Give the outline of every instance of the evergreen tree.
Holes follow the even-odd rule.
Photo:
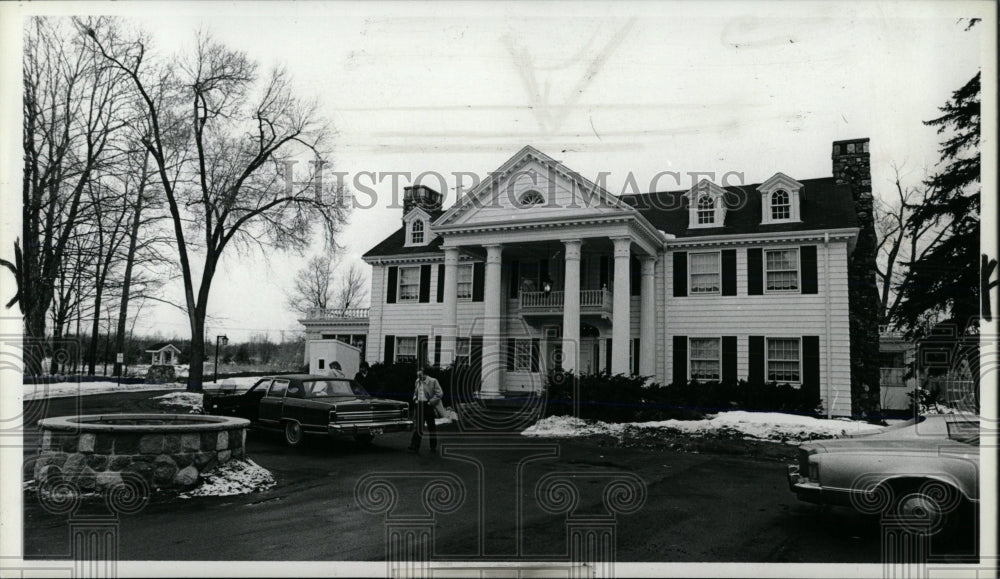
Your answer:
[[[940,169],[925,182],[932,192],[925,203],[912,207],[913,213],[908,226],[912,234],[930,223],[946,228],[945,234],[920,258],[909,263],[912,275],[899,288],[903,297],[900,307],[900,317],[913,335],[921,333],[920,322],[929,312],[956,326],[959,336],[977,324],[980,305],[980,73],[970,80],[954,93],[946,105],[940,108],[943,115],[924,124],[938,127],[938,134],[943,136]]]

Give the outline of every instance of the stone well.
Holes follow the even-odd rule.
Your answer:
[[[84,491],[102,491],[122,483],[123,477],[133,479],[140,476],[150,488],[189,488],[198,482],[200,473],[232,459],[244,457],[246,430],[250,422],[240,418],[204,415],[160,414],[111,414],[59,417],[40,420],[37,424],[42,431],[41,444],[34,471],[35,480],[40,484],[57,480],[66,482]]]

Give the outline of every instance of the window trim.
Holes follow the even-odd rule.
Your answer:
[[[512,372],[521,373],[532,373],[531,367],[532,365],[533,343],[532,338],[512,338],[512,343],[513,351],[511,355],[513,362],[513,368]],[[522,345],[527,345],[527,368],[519,368],[518,361],[518,347]]]
[[[458,301],[471,301],[473,296],[474,275],[474,264],[470,262],[471,263],[461,263],[456,266],[456,296]],[[459,272],[464,269],[467,269],[469,273],[469,277],[468,282],[462,282]],[[459,289],[463,283],[468,283],[468,296],[463,296],[460,289]]]
[[[792,207],[792,195],[787,189],[779,188],[770,192],[768,196],[769,201],[768,206],[770,218],[768,222],[776,223],[792,221],[793,214]],[[787,216],[778,218],[774,216],[774,210],[778,207],[785,207],[787,210]],[[786,203],[780,206],[775,205],[775,198],[778,193],[784,193]]]
[[[424,245],[426,237],[426,226],[423,219],[414,219],[410,224],[409,245]],[[420,240],[416,239],[416,234],[420,234]]]
[[[456,363],[468,364],[471,359],[471,338],[467,337],[456,337],[455,346],[455,354],[454,359]],[[465,352],[463,354],[462,352],[464,348]]]
[[[545,205],[547,201],[544,195],[539,191],[534,189],[530,189],[522,193],[518,198],[518,208],[532,208],[541,205]],[[530,204],[526,201],[530,197],[538,199]]]
[[[709,295],[721,295],[722,287],[722,279],[721,250],[707,251],[688,252],[687,260],[688,296],[696,295],[698,296]],[[692,271],[694,255],[703,255],[705,254],[715,254],[716,257],[717,269],[716,275],[718,280],[718,289],[713,291],[698,291],[694,289],[693,279],[692,275],[708,275],[706,274],[694,274]]]
[[[802,384],[803,372],[803,361],[802,336],[766,336],[764,346],[764,369],[765,383],[788,384],[794,386],[799,386]],[[799,379],[795,381],[789,380],[770,380],[770,365],[771,361],[769,353],[769,342],[772,340],[793,340],[797,342],[798,362],[798,375]],[[791,360],[774,360],[777,362],[788,362]]]
[[[715,225],[717,215],[716,212],[716,201],[711,193],[702,193],[696,198],[695,221],[695,225],[702,227],[707,227]],[[702,208],[702,202],[708,199],[710,207],[706,208]],[[709,221],[702,221],[703,212],[711,217]]]
[[[801,248],[796,246],[794,247],[786,247],[762,248],[761,265],[763,269],[762,276],[762,289],[764,294],[802,294],[802,288]],[[767,256],[769,252],[774,252],[776,251],[794,251],[796,256],[795,260],[796,274],[796,287],[793,289],[768,289],[768,267]],[[781,271],[790,271],[788,270],[778,270]]]
[[[721,382],[722,378],[722,340],[721,336],[688,336],[687,353],[688,358],[687,363],[687,375],[688,381],[695,380],[709,382],[714,381]],[[715,360],[718,365],[718,377],[714,379],[693,378],[693,363],[696,359],[692,357],[693,353],[692,340],[708,340],[710,339],[716,341],[718,348],[718,356]],[[707,361],[708,359],[698,357],[697,361]]]
[[[396,336],[395,341],[393,355],[393,363],[413,362],[418,362],[419,351],[418,336]],[[412,357],[408,354],[404,356],[411,359],[401,360],[401,344],[403,340],[412,340],[413,348],[413,352]]]
[[[414,266],[398,266],[396,300],[399,302],[414,303],[419,301],[420,295],[420,272],[421,266],[418,265]],[[415,270],[417,278],[415,284],[406,284],[409,285],[414,285],[416,288],[416,292],[412,298],[404,296],[403,289],[403,272],[407,270]]]

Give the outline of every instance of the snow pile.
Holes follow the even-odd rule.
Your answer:
[[[159,405],[165,407],[183,409],[188,409],[189,413],[201,413],[203,406],[203,394],[200,393],[186,392],[172,392],[159,396],[153,398],[160,401]]]
[[[776,441],[800,441],[821,438],[834,438],[882,431],[883,427],[862,422],[843,419],[824,419],[781,413],[760,413],[741,411],[723,412],[702,420],[683,421],[679,420],[613,424],[597,421],[593,422],[566,416],[550,416],[523,431],[522,435],[534,437],[571,437],[601,434],[619,436],[625,429],[660,430],[668,432],[690,434],[698,436],[717,435]]]
[[[458,419],[457,414],[453,409],[444,406],[444,417],[437,417],[435,421],[435,425],[443,425],[447,424],[456,423]]]
[[[188,498],[206,496],[229,496],[245,494],[267,490],[276,484],[271,472],[249,459],[233,459],[201,475],[202,483],[194,489],[177,495],[181,498]]]
[[[96,382],[71,382],[24,384],[24,400],[36,400],[52,398],[104,394],[118,392],[128,392],[158,390],[183,390],[187,386],[182,383],[154,384],[119,384],[114,381],[98,381]]]

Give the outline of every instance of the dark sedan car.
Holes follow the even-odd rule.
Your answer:
[[[352,435],[359,443],[368,443],[377,435],[387,432],[411,430],[413,425],[407,403],[373,397],[353,380],[313,375],[287,375],[262,378],[244,393],[228,395],[205,393],[204,407],[206,413],[237,416],[250,420],[253,426],[261,429],[282,432],[289,447],[300,444],[305,434]]]

